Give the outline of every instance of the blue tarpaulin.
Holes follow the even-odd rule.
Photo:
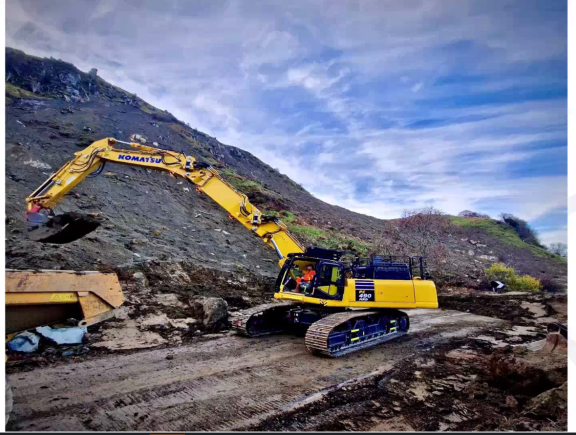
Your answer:
[[[82,343],[83,337],[86,332],[87,334],[87,328],[79,327],[62,328],[54,329],[48,326],[35,328],[37,332],[46,338],[58,344],[78,344]]]

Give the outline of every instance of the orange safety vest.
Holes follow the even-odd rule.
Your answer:
[[[305,273],[302,278],[299,279],[302,280],[303,280],[309,283],[310,283],[315,275],[315,271],[312,270]]]

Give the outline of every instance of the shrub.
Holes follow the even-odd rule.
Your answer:
[[[563,286],[556,281],[550,278],[546,277],[540,280],[541,282],[542,290],[547,292],[554,293],[560,292],[564,289]]]
[[[464,210],[458,214],[459,217],[478,218],[485,219],[489,219],[490,217],[489,215],[483,214],[468,210]]]
[[[514,229],[520,238],[527,243],[540,247],[542,247],[541,243],[535,230],[529,226],[527,222],[511,214],[503,213],[501,215],[502,220],[513,229]]]
[[[513,268],[508,268],[502,263],[494,263],[487,269],[485,271],[486,276],[491,280],[496,280],[501,281],[507,284],[512,281],[514,276],[516,276]]]
[[[507,267],[502,263],[493,263],[491,267],[485,270],[485,274],[488,279],[502,281],[507,287],[507,288],[513,291],[526,291],[535,292],[540,290],[542,286],[539,280],[529,275],[525,275],[521,276],[517,275],[513,268]]]
[[[540,280],[529,275],[523,275],[516,280],[515,285],[517,286],[517,290],[522,291],[529,291],[533,292],[540,291],[541,287]]]

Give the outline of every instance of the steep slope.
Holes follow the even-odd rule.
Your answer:
[[[111,137],[126,141],[131,134],[140,134],[161,147],[181,151],[211,163],[234,185],[249,195],[251,200],[268,212],[278,214],[289,224],[291,230],[306,243],[370,252],[386,230],[386,222],[322,202],[288,178],[247,152],[235,147],[222,144],[215,139],[186,125],[167,112],[155,108],[136,96],[107,83],[93,71],[85,73],[66,62],[29,56],[20,51],[7,48],[6,53],[6,218],[7,225],[6,266],[16,268],[96,269],[155,259],[166,261],[186,260],[216,268],[248,269],[271,277],[277,272],[275,253],[233,221],[208,198],[198,195],[192,188],[167,175],[118,165],[109,165],[102,176],[84,182],[61,204],[60,209],[102,213],[107,219],[106,224],[91,236],[65,246],[40,245],[25,239],[25,197],[75,153],[98,138]],[[563,281],[566,274],[565,262],[540,250],[500,237],[489,227],[455,221],[452,229],[438,240],[448,248],[450,261],[431,265],[438,278],[449,276],[448,281],[460,285],[474,285],[484,268],[496,260],[510,262],[521,272]],[[444,273],[448,263],[452,266],[449,275]]]

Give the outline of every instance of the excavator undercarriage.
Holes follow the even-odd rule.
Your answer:
[[[313,307],[306,305],[286,302],[262,305],[236,313],[231,319],[232,326],[239,334],[250,337],[256,337],[278,333],[305,332],[305,345],[311,352],[332,357],[337,357],[351,352],[380,344],[400,337],[406,334],[409,328],[409,319],[407,314],[401,311],[393,309],[369,310],[349,310],[342,308]]]

